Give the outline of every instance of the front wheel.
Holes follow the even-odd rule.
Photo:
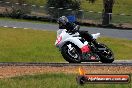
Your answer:
[[[62,48],[61,53],[65,60],[69,62],[70,63],[80,63],[81,61],[81,53],[79,48],[75,45],[71,43],[67,43],[69,44],[65,44]]]
[[[102,51],[101,49],[99,55],[102,63],[112,63],[114,60],[114,55],[111,49],[109,48],[104,44],[100,44],[100,47],[98,47],[103,49]]]

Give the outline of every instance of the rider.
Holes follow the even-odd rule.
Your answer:
[[[59,25],[59,29],[65,29],[69,32],[74,32],[74,30],[77,25],[74,23],[69,22],[68,18],[65,16],[63,16],[59,18],[57,22],[58,22]],[[87,41],[94,43],[95,46],[98,46],[98,44],[94,38],[93,38],[91,34],[88,33],[88,31],[78,31],[81,37],[85,38]]]

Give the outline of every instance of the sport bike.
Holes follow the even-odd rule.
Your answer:
[[[103,63],[112,63],[114,60],[114,56],[112,50],[105,45],[106,44],[98,43],[98,46],[95,46],[94,43],[88,41],[84,38],[80,36],[79,31],[80,27],[78,26],[76,26],[74,30],[75,31],[70,32],[65,29],[59,29],[57,32],[57,38],[55,44],[57,48],[59,48],[64,59],[70,63],[74,63],[89,62],[99,62],[99,61]],[[100,33],[95,33],[97,34],[91,34],[95,40],[99,37],[100,37]]]

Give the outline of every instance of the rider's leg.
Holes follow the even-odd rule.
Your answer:
[[[89,31],[79,31],[79,32],[81,36],[82,37],[86,39],[87,41],[91,42],[93,39],[92,35],[87,32]]]
[[[91,42],[96,46],[98,46],[98,41],[97,43],[96,39],[94,39],[92,35],[89,33],[87,32],[89,31],[81,31],[79,32],[81,36],[81,37],[85,38],[87,41]]]

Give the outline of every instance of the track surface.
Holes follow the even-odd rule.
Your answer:
[[[49,24],[39,23],[25,22],[11,21],[5,20],[7,21],[3,20],[0,20],[0,26],[12,27],[19,28],[28,28],[42,30],[54,30],[54,31],[58,30],[58,25],[56,24]],[[110,37],[121,38],[128,39],[132,40],[132,30],[125,30],[111,29],[98,28],[88,27],[81,27],[81,30],[86,30],[90,32],[91,33],[95,33],[100,32],[102,36],[106,36]]]
[[[0,66],[51,66],[56,67],[71,66],[132,66],[132,61],[130,60],[125,61],[121,60],[117,60],[119,61],[116,61],[112,63],[108,64],[97,62],[91,62],[85,63],[75,64],[63,62],[64,63],[35,63],[21,62],[6,62],[2,63],[1,61]]]

